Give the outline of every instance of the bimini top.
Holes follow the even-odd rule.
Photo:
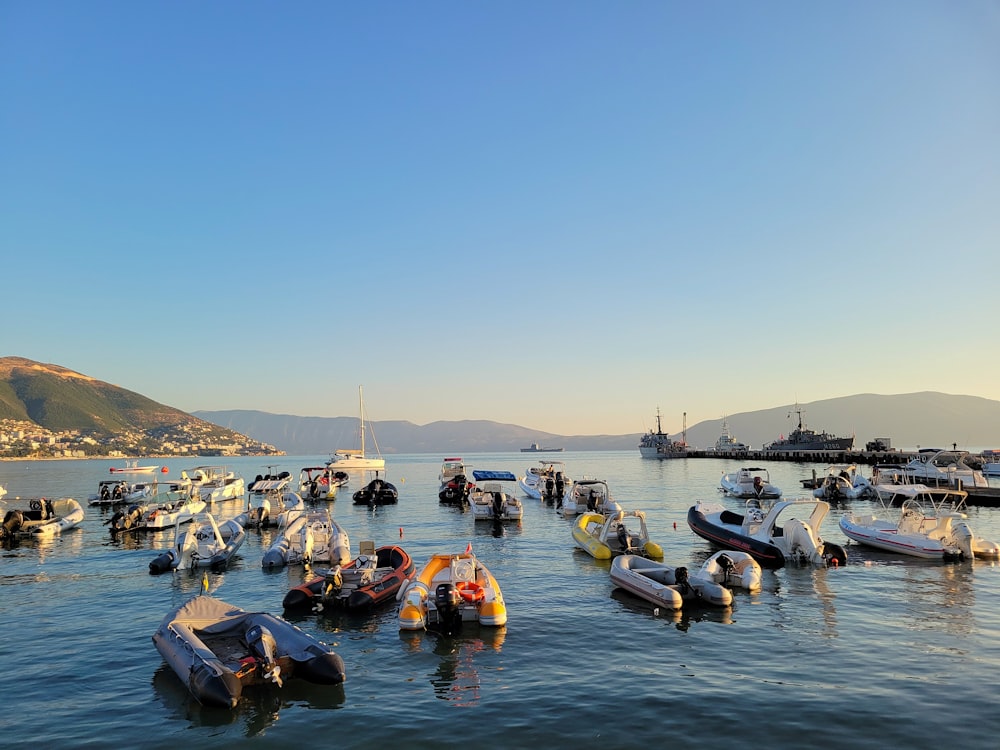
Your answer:
[[[512,473],[508,471],[473,470],[473,476],[476,481],[488,481],[492,480],[497,481],[517,481],[517,477]]]

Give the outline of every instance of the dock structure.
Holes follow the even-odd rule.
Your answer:
[[[732,459],[746,461],[787,461],[803,463],[844,464],[863,464],[867,465],[884,464],[904,464],[922,454],[915,451],[860,451],[856,450],[844,451],[810,450],[773,450],[755,449],[740,451],[710,451],[689,449],[686,457],[700,458]]]

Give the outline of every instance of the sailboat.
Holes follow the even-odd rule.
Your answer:
[[[326,466],[332,470],[353,469],[363,469],[380,470],[385,468],[385,462],[376,444],[377,457],[367,457],[365,450],[366,421],[363,403],[363,389],[359,385],[359,397],[360,449],[337,449]]]

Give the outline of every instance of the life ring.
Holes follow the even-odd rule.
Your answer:
[[[472,603],[477,603],[483,601],[485,594],[485,590],[478,583],[470,581],[462,581],[455,584],[455,588],[463,600]]]

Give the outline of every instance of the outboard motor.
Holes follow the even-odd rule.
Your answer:
[[[246,632],[246,639],[250,652],[261,664],[261,673],[264,678],[272,681],[280,687],[283,683],[280,674],[280,667],[276,662],[277,644],[271,632],[266,628],[256,623]]]
[[[624,524],[625,523],[619,523],[617,530],[617,538],[624,554],[629,554],[633,551],[632,549],[630,536],[628,531]]]
[[[596,511],[597,505],[598,494],[596,490],[590,489],[588,496],[587,507],[589,511]]]
[[[100,500],[105,501],[110,500],[111,496],[110,491],[107,484],[102,484],[100,491]]]
[[[557,472],[555,478],[555,492],[557,497],[561,499],[564,496],[565,482],[562,472]]]
[[[6,513],[0,529],[0,540],[5,540],[13,538],[17,531],[22,527],[24,520],[23,514],[20,510],[12,509]]]
[[[462,620],[460,606],[461,599],[459,593],[451,583],[441,583],[435,589],[435,604],[438,614],[437,628],[443,635],[454,635],[462,631]]]
[[[497,519],[501,518],[504,512],[504,505],[505,505],[503,492],[494,492],[492,499],[492,509],[494,517]]]
[[[546,477],[545,481],[544,494],[545,499],[552,499],[554,492],[555,483],[552,477]]]
[[[675,585],[682,597],[686,597],[690,595],[691,591],[691,586],[689,582],[688,569],[685,567],[677,567],[674,572]]]

